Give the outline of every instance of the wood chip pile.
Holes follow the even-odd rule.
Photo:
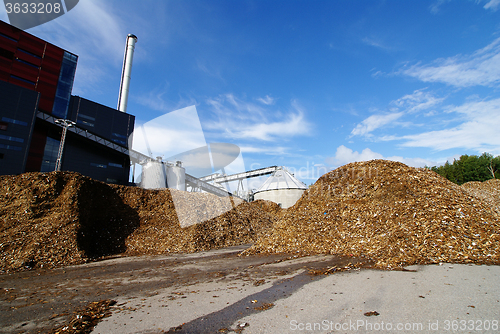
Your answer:
[[[460,186],[471,195],[477,198],[485,203],[491,207],[500,218],[500,179],[492,179],[482,182],[468,182]]]
[[[120,254],[125,255],[162,254],[173,252],[191,252],[254,242],[277,221],[274,212],[279,212],[279,207],[273,203],[264,204],[265,209],[255,204],[242,203],[238,200],[221,199],[215,195],[174,191],[177,208],[183,208],[197,221],[216,216],[202,223],[184,228],[180,227],[170,190],[146,190],[138,188],[110,185],[70,172],[54,172],[50,173],[28,173],[16,176],[0,176],[0,272],[25,268],[53,267],[82,263],[105,256]],[[232,209],[226,212],[228,203]]]
[[[320,254],[336,254],[370,258],[381,268],[394,268],[414,264],[427,264],[443,262],[500,264],[500,220],[490,203],[471,195],[468,191],[427,169],[411,168],[401,163],[381,160],[351,163],[324,175],[308,190],[294,206],[286,210],[268,235],[261,239],[245,253],[291,253],[299,255]],[[487,186],[493,197],[498,195],[497,188]]]
[[[127,253],[132,255],[147,254],[158,254],[202,251],[243,244],[253,243],[272,227],[277,218],[275,213],[281,210],[277,204],[267,201],[248,203],[238,199],[221,198],[211,194],[203,193],[191,193],[174,190],[149,190],[127,187],[116,187],[118,193],[126,204],[133,208],[138,213],[141,224],[126,240]],[[215,213],[223,213],[215,217],[185,228],[181,228],[176,215],[178,210],[191,213],[193,220],[200,221],[200,217],[211,217]],[[228,206],[233,208],[228,211],[224,212]],[[175,201],[171,200],[174,195]]]

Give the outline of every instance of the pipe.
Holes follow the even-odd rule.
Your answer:
[[[126,47],[125,51],[124,58],[120,88],[118,103],[117,109],[122,112],[126,112],[131,76],[133,57],[135,46],[137,39],[136,35],[130,34],[127,37]]]

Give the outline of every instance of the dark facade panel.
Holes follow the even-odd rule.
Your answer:
[[[62,170],[75,171],[94,179],[109,183],[127,184],[129,175],[130,161],[128,156],[117,152],[113,150],[87,140],[80,139],[77,135],[68,132],[68,134],[62,161]]]
[[[76,122],[78,127],[82,128],[92,133],[125,147],[128,147],[128,138],[134,129],[135,118],[134,116],[77,96],[72,96],[68,112],[68,118]]]
[[[38,102],[39,93],[0,80],[0,174],[18,174],[24,172],[29,150]]]

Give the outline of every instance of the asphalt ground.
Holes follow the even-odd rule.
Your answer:
[[[91,302],[111,298],[117,302],[110,310],[112,314],[97,324],[92,333],[349,333],[353,332],[362,333],[500,333],[500,267],[450,264],[407,267],[405,271],[384,271],[365,268],[354,268],[353,264],[363,264],[363,259],[317,256],[298,258],[282,255],[239,257],[239,252],[249,246],[241,246],[194,254],[116,258],[88,264],[51,270],[27,271],[0,275],[0,328],[3,333],[28,333],[49,332],[68,324],[71,318]],[[336,272],[330,269],[346,267],[354,269]]]

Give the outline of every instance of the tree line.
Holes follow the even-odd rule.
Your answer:
[[[495,178],[500,179],[500,156],[495,157],[488,153],[484,153],[480,156],[474,155],[463,155],[458,159],[454,159],[453,163],[446,162],[444,165],[430,167],[430,169],[451,181],[459,185],[471,181],[484,181]]]

